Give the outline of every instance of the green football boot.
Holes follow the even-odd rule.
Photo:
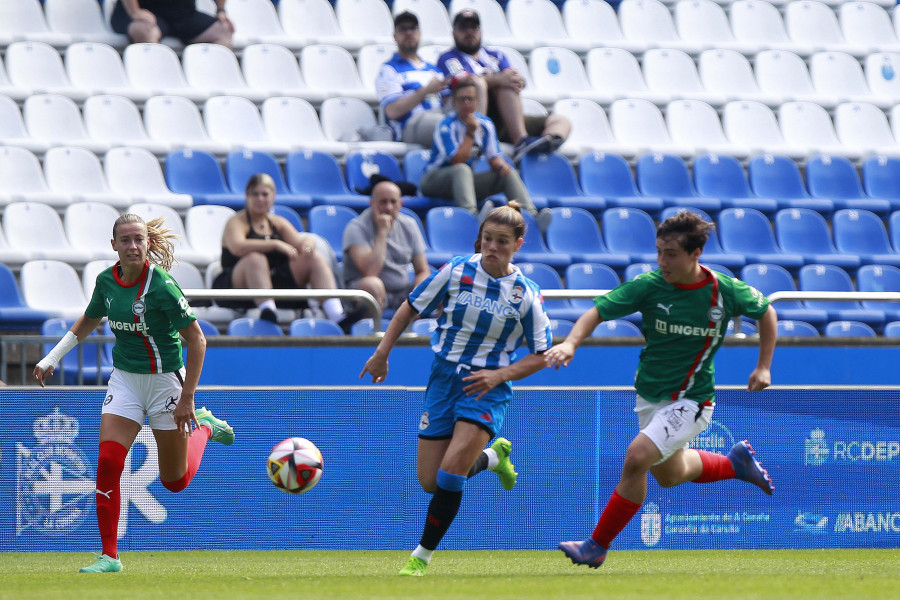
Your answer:
[[[516,484],[518,473],[514,470],[514,466],[511,462],[509,456],[511,452],[511,442],[505,438],[500,437],[491,446],[498,456],[499,461],[496,467],[490,470],[499,476],[502,487],[506,490],[512,490]]]
[[[210,429],[211,433],[210,440],[221,443],[225,445],[230,445],[234,442],[235,436],[233,429],[226,421],[216,418],[206,407],[202,407],[194,412],[200,425],[205,425]]]
[[[120,559],[110,557],[104,554],[100,554],[94,563],[88,566],[81,568],[78,572],[85,573],[94,573],[119,572],[123,570],[123,566]]]
[[[420,577],[424,576],[428,565],[429,564],[417,557],[411,556],[410,557],[402,569],[398,573],[399,576],[413,576]]]

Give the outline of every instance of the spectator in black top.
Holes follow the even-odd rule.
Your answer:
[[[196,9],[195,0],[118,0],[111,17],[111,28],[118,33],[126,34],[133,43],[159,43],[163,37],[170,36],[180,39],[184,44],[199,43],[217,43],[231,48],[234,27],[225,10],[225,0],[215,0],[217,9],[215,17]]]

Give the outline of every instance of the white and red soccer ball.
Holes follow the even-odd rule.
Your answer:
[[[314,444],[305,438],[293,437],[276,444],[271,451],[267,462],[269,478],[277,488],[292,494],[300,494],[308,491],[315,487],[323,474],[323,460],[321,452]]]

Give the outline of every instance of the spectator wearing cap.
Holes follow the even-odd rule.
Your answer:
[[[388,62],[383,64],[376,78],[376,89],[381,107],[396,140],[430,147],[435,127],[444,116],[439,92],[447,85],[449,78],[445,78],[438,69],[417,55],[421,36],[417,15],[405,10],[394,17],[394,38],[397,45],[397,51]]]
[[[452,79],[451,99],[453,110],[440,123],[435,131],[430,159],[420,180],[420,189],[424,195],[452,198],[457,205],[481,217],[486,216],[493,208],[493,203],[486,199],[479,215],[477,202],[495,194],[504,193],[508,200],[517,200],[522,207],[538,219],[538,223],[544,230],[552,217],[548,208],[539,215],[518,173],[501,153],[495,127],[491,119],[477,111],[478,93],[476,77],[463,74]],[[490,170],[476,172],[473,168],[482,156],[489,162]]]
[[[455,47],[442,54],[438,60],[438,66],[442,73],[451,77],[464,72],[475,75],[479,93],[478,111],[487,115],[497,124],[500,141],[516,145],[512,159],[517,162],[524,154],[531,152],[552,152],[558,148],[570,134],[571,124],[564,115],[524,116],[520,94],[525,84],[524,78],[510,63],[507,56],[500,50],[482,46],[482,35],[478,13],[468,8],[456,14],[453,20],[453,35]]]

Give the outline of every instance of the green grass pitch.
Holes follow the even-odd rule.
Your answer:
[[[395,575],[409,553],[396,551],[233,551],[129,552],[122,555],[125,570],[118,574],[78,574],[77,569],[92,562],[90,553],[0,553],[0,599],[176,599],[372,598],[385,599],[499,599],[597,598],[670,600],[708,598],[754,600],[853,598],[857,600],[900,598],[900,549],[827,550],[663,551],[611,552],[605,565],[598,570],[576,567],[556,551],[438,551],[425,578],[400,578]]]

